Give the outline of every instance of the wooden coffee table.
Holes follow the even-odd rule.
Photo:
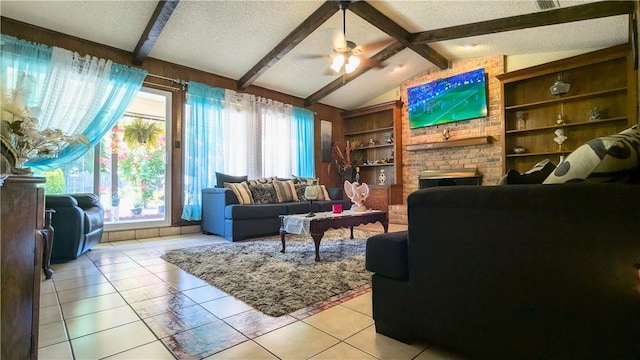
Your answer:
[[[282,244],[282,248],[281,252],[285,253],[285,237],[288,232],[285,230],[288,221],[294,221],[303,223],[302,231],[298,233],[306,232],[310,233],[315,245],[315,261],[320,261],[319,248],[321,240],[328,229],[350,228],[350,239],[353,239],[353,227],[359,225],[378,222],[382,224],[385,233],[388,233],[388,220],[386,211],[374,210],[363,211],[365,212],[347,211],[340,213],[324,212],[318,213],[313,217],[305,217],[306,214],[286,215],[280,215],[281,221],[280,235]]]

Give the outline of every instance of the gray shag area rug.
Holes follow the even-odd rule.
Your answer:
[[[301,309],[363,285],[370,283],[372,273],[364,269],[366,239],[378,233],[373,232],[354,230],[354,240],[349,240],[349,229],[327,230],[320,244],[320,262],[315,261],[315,250],[313,241],[310,235],[286,235],[286,253],[281,253],[280,236],[254,239],[231,243],[223,243],[171,251],[161,257],[167,261],[200,278],[266,314],[272,316],[280,316]]]

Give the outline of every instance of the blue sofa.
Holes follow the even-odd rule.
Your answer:
[[[236,195],[229,188],[207,188],[202,190],[202,220],[201,224],[203,233],[222,236],[229,241],[237,241],[249,238],[262,236],[275,235],[279,233],[280,225],[280,215],[301,214],[310,212],[310,205],[308,201],[298,201],[268,204],[240,204]],[[350,200],[343,200],[343,193],[342,188],[326,188],[331,200],[313,201],[313,212],[331,211],[333,204],[342,204],[344,210],[350,209],[352,204]]]

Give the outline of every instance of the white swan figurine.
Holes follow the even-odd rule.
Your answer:
[[[345,179],[344,185],[344,189],[346,194],[354,205],[350,210],[358,211],[362,212],[367,210],[366,206],[363,203],[369,195],[369,186],[365,183],[360,184],[357,182],[352,183]]]

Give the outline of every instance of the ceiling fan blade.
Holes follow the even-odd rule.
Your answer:
[[[298,54],[293,56],[297,59],[305,60],[306,59],[326,59],[331,58],[331,56],[326,54]]]
[[[365,66],[370,68],[374,68],[381,69],[386,67],[386,64],[367,58],[360,57],[361,59],[361,65],[359,66]]]
[[[356,54],[365,54],[371,52],[380,48],[386,47],[392,44],[395,40],[393,39],[386,39],[382,40],[379,40],[371,42],[361,45],[358,46],[352,51]]]

